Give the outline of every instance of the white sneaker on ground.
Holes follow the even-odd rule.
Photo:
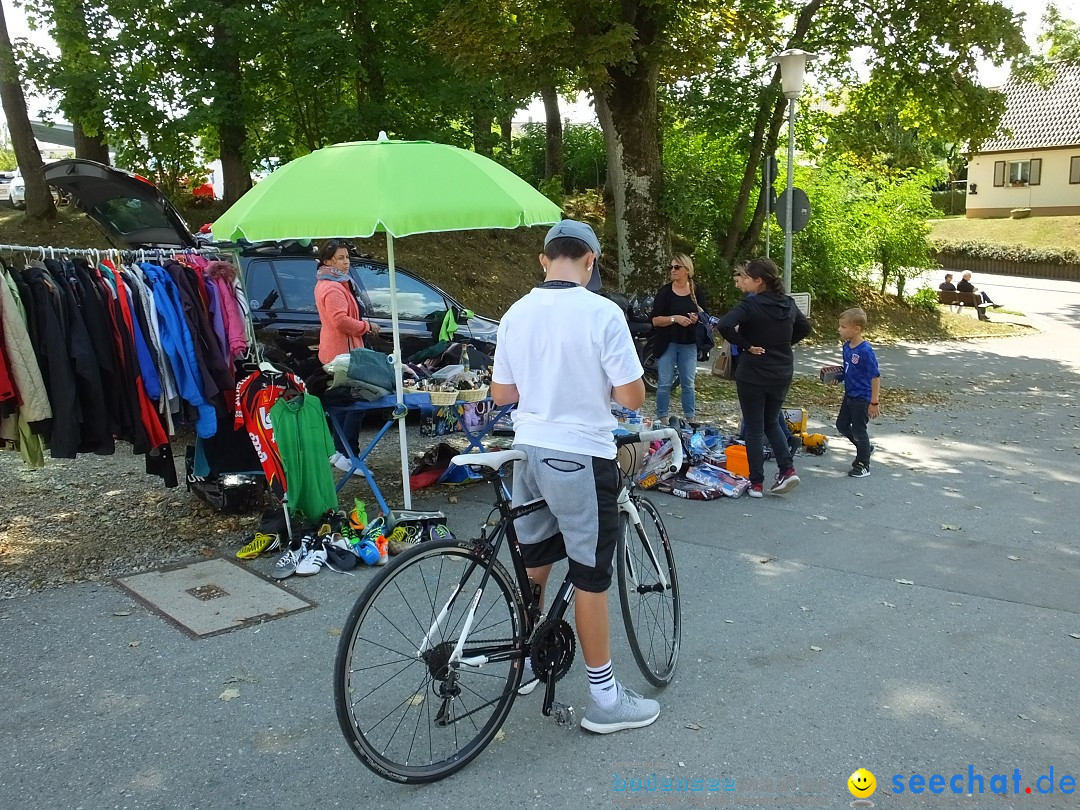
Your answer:
[[[309,576],[317,574],[327,563],[327,553],[324,547],[320,545],[309,550],[307,554],[297,564],[295,573],[299,576]]]
[[[595,733],[604,734],[651,725],[659,717],[660,707],[657,701],[643,697],[623,687],[621,683],[615,683],[619,694],[616,703],[610,708],[601,708],[590,693],[587,708],[580,726]]]

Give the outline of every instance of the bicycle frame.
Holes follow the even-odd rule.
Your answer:
[[[542,498],[514,507],[503,474],[500,470],[492,478],[500,519],[489,541],[482,529],[481,537],[475,546],[485,564],[496,558],[504,541],[508,537],[515,578],[525,606],[524,636],[530,639],[541,617],[540,588],[529,579],[514,524],[517,519],[545,508],[547,504]],[[464,655],[466,643],[475,620],[475,614],[490,576],[490,565],[485,565],[484,573],[468,608],[463,625],[448,663],[452,668],[456,665],[478,668],[492,661],[507,659],[507,652],[504,648],[472,651],[471,655]],[[443,623],[461,592],[463,585],[475,570],[475,564],[467,569],[428,630],[416,655],[420,657],[431,648],[433,638],[438,637]],[[641,518],[631,496],[633,485],[633,478],[624,474],[617,502],[619,511],[626,514],[640,536]],[[548,619],[562,619],[573,601],[574,588],[568,572],[554,597]],[[637,434],[635,440],[671,439],[673,443],[674,457],[671,470],[679,470],[682,460],[682,448],[677,432],[669,428]],[[546,683],[543,715],[550,716],[554,702],[554,678]],[[668,584],[653,548],[647,539],[643,537],[649,555],[661,578],[658,588],[666,589]],[[638,588],[632,560],[627,560],[631,575]],[[523,661],[527,650],[523,649],[512,653]]]

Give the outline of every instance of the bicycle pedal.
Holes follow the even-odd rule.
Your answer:
[[[564,728],[571,729],[576,726],[574,707],[559,703],[553,703],[551,711],[551,715],[556,725]]]

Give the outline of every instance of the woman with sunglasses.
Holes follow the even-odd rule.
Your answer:
[[[668,421],[671,391],[677,372],[681,390],[681,402],[684,420],[694,422],[696,405],[694,383],[697,365],[698,351],[696,336],[696,326],[707,305],[704,291],[693,283],[694,272],[692,259],[680,253],[670,261],[670,283],[660,288],[655,295],[651,320],[654,327],[654,352],[657,359],[658,379],[656,398],[657,415],[660,421]]]

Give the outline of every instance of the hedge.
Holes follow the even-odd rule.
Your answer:
[[[1034,248],[1016,245],[1006,245],[973,241],[954,242],[948,241],[934,241],[934,247],[939,254],[946,254],[978,260],[983,260],[1068,266],[1080,266],[1080,253],[1070,249],[1048,248]]]

